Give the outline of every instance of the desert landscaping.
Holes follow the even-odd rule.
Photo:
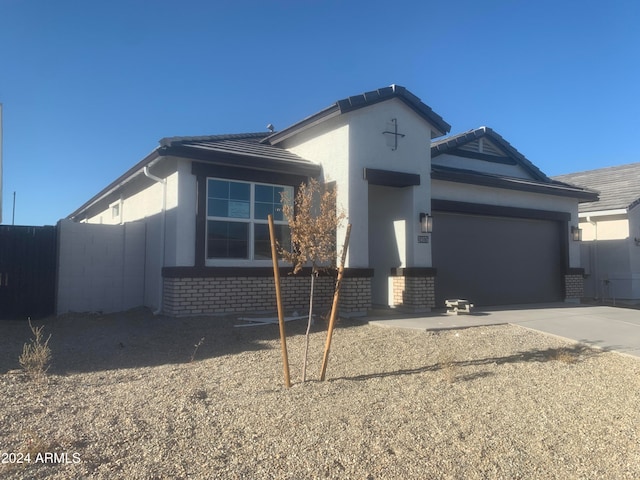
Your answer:
[[[292,388],[285,389],[278,326],[234,327],[240,322],[232,317],[168,318],[140,310],[114,315],[70,315],[33,322],[50,336],[51,366],[42,380],[26,376],[17,360],[31,336],[27,321],[0,322],[0,435],[0,477],[12,479],[188,479],[427,479],[550,479],[640,479],[640,360],[631,357],[586,347],[511,325],[427,332],[383,328],[358,320],[341,320],[334,334],[326,381],[318,381],[327,325],[319,320],[312,329],[307,383],[300,382],[305,321],[287,322]]]

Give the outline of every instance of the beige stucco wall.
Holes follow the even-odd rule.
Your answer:
[[[636,206],[625,213],[619,213],[615,215],[603,215],[593,214],[588,216],[584,213],[580,224],[583,229],[583,236],[582,257],[589,274],[585,284],[587,295],[599,298],[610,298],[640,300],[640,246],[636,240],[640,238],[640,207]]]
[[[87,219],[87,223],[112,225],[135,221],[151,217],[161,213],[163,205],[163,187],[161,183],[153,182],[147,187],[139,191],[129,193],[125,187],[119,201],[117,200],[112,201],[108,206],[98,213]],[[167,209],[175,208],[177,204],[177,194],[178,174],[175,172],[167,177]],[[111,207],[118,202],[120,203],[120,215],[114,218],[111,211]]]
[[[417,233],[419,228],[418,211],[430,212],[430,148],[431,126],[399,99],[393,99],[341,115],[310,128],[283,142],[285,148],[307,159],[320,163],[323,167],[323,175],[326,180],[336,181],[338,189],[338,202],[352,224],[351,245],[358,245],[358,249],[350,249],[347,261],[348,267],[368,267],[370,258],[369,245],[370,238],[368,189],[369,185],[363,176],[363,168],[371,168],[417,174],[421,175],[421,185],[414,187],[406,187],[410,193],[406,208],[400,219],[396,214],[389,222],[406,219],[403,243],[400,247],[404,251],[407,264],[411,266],[431,266],[430,244],[417,244]],[[398,149],[392,150],[383,131],[387,130],[389,122],[395,118],[398,125],[398,132],[404,135],[398,142]],[[338,243],[342,243],[344,234],[342,230],[338,235]]]
[[[607,219],[599,219],[596,217],[592,217],[590,222],[585,219],[581,218],[580,227],[582,230],[582,237],[583,241],[604,240],[617,240],[629,238],[629,221],[627,218]]]
[[[431,126],[400,100],[394,99],[373,106],[368,109],[360,109],[349,114],[350,127],[350,176],[351,180],[350,203],[350,211],[352,218],[361,219],[357,232],[363,244],[375,241],[376,232],[368,227],[368,213],[369,203],[361,200],[368,197],[369,184],[363,177],[363,168],[372,168],[420,175],[420,185],[402,188],[404,209],[388,216],[387,225],[391,226],[393,221],[404,220],[405,244],[398,247],[405,252],[407,266],[416,267],[431,266],[431,252],[429,243],[418,243],[419,225],[419,212],[430,212],[430,150]],[[405,136],[398,139],[398,148],[392,151],[392,138],[382,133],[390,129],[390,120],[396,118],[398,131]],[[367,250],[367,261],[371,258]],[[366,252],[361,252],[363,258]]]
[[[321,164],[323,168],[322,181],[336,182],[337,190],[337,200],[338,208],[344,212],[348,220],[353,222],[349,207],[350,190],[349,177],[349,126],[344,116],[340,116],[328,120],[319,125],[299,133],[295,137],[287,139],[282,145],[286,149],[304,158]],[[357,262],[352,251],[349,250],[346,265],[353,267]],[[342,245],[345,233],[345,224],[337,233],[337,244]],[[352,224],[352,234],[357,227]]]
[[[166,177],[166,204],[163,204],[163,187],[161,183],[148,181],[144,189],[137,191],[129,191],[125,187],[119,200],[110,202],[109,206],[88,219],[86,223],[103,224],[121,224],[136,221],[145,220],[152,224],[158,223],[156,235],[161,234],[160,227],[163,208],[166,208],[166,233],[164,249],[165,253],[165,266],[193,266],[195,261],[195,226],[197,194],[196,189],[196,178],[191,172],[191,161],[186,159],[172,159],[175,163],[177,169]],[[120,206],[120,214],[117,218],[112,215],[111,207],[117,202]],[[152,168],[151,173],[160,177]],[[154,241],[160,241],[157,236]]]
[[[323,165],[323,179],[336,182],[338,190],[338,204],[345,212],[352,226],[347,266],[354,268],[373,268],[372,291],[373,303],[389,305],[392,291],[389,285],[389,274],[393,267],[428,267],[432,264],[430,243],[417,242],[420,233],[419,212],[430,212],[431,185],[430,180],[430,144],[432,126],[400,99],[392,99],[328,119],[284,141],[281,145],[302,157]],[[364,177],[364,168],[384,170],[420,175],[420,185],[397,188],[370,185]],[[396,147],[393,136],[383,133],[394,129],[393,118],[400,136]],[[344,236],[344,227],[338,234],[337,242],[341,246]]]

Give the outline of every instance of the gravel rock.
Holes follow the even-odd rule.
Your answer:
[[[346,320],[335,330],[325,383],[318,380],[327,327],[317,323],[311,335],[307,383],[301,383],[304,322],[287,323],[292,388],[284,388],[282,360],[277,325],[235,329],[231,318],[169,319],[139,311],[118,315],[90,316],[76,315],[46,320],[45,333],[52,333],[53,364],[44,382],[32,381],[19,372],[17,358],[29,336],[27,323],[3,322],[0,327],[0,453],[31,454],[31,463],[0,463],[0,478],[185,479],[423,479],[640,478],[640,361],[635,358],[588,348],[514,326],[496,326],[426,333],[383,328]],[[36,456],[47,452],[58,455],[50,462],[34,462]]]

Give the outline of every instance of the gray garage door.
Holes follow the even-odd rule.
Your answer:
[[[476,305],[498,305],[560,301],[563,297],[561,270],[563,263],[560,222],[553,221],[444,213],[435,212],[432,239],[433,266],[437,268],[436,287],[437,307],[443,306],[446,298],[467,298]]]

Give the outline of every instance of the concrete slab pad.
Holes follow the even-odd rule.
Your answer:
[[[390,311],[376,312],[368,318],[369,323],[376,326],[412,329],[424,331],[474,327],[479,326],[507,324],[515,324],[538,331],[601,348],[640,357],[640,310],[605,306],[582,305],[558,303],[559,304],[529,305],[491,308],[476,310],[472,315],[449,315],[441,313],[431,313],[420,315],[408,315]]]

